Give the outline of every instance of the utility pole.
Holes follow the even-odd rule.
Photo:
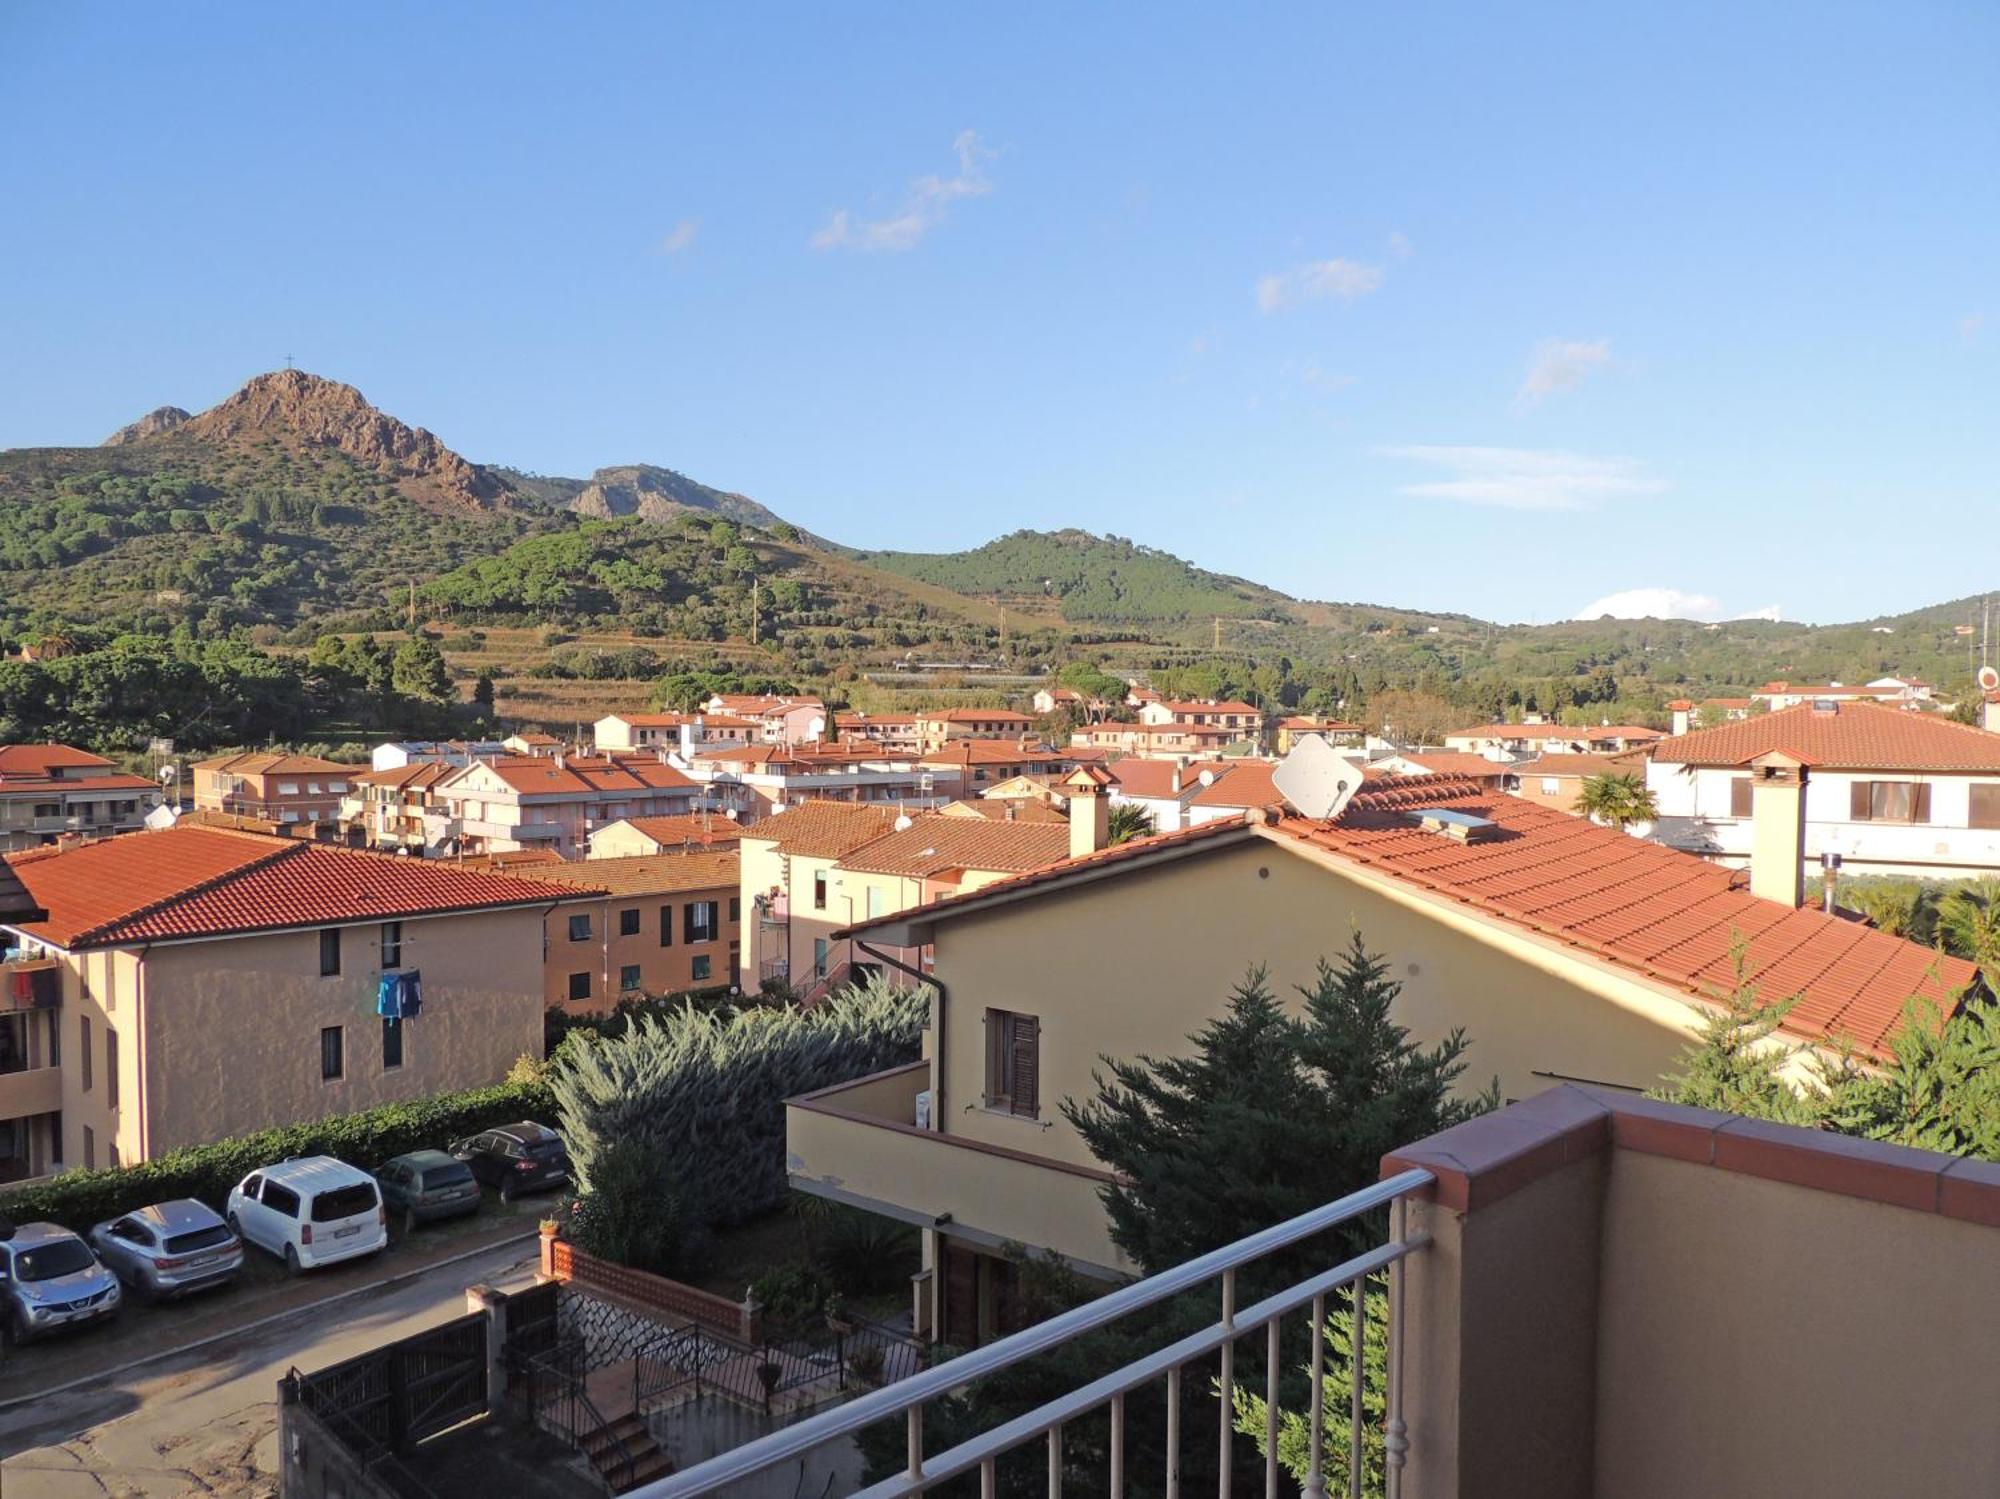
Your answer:
[[[1220,616],[1216,616],[1213,622],[1214,626],[1213,637],[1213,649],[1219,653],[1221,642],[1222,621]]]
[[[750,581],[751,629],[751,642],[754,647],[758,642],[759,634],[758,611],[758,581],[753,573]]]
[[[408,625],[409,629],[414,631],[416,627],[416,584],[413,577],[409,582]]]

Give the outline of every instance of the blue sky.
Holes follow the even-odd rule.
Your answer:
[[[1298,593],[1547,621],[1627,590],[1674,590],[1677,612],[1852,619],[1992,587],[2000,418],[2000,8],[1984,3],[929,8],[584,6],[94,7],[14,2],[0,26],[0,446],[87,443],[162,402],[199,409],[291,355],[476,458],[557,474],[650,460],[753,495],[812,529],[864,546],[957,549],[1019,527],[1079,526],[1128,536]]]

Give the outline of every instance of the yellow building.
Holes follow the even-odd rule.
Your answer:
[[[1470,1039],[1468,1087],[1498,1082],[1505,1098],[1527,1097],[1565,1079],[1641,1091],[1671,1070],[1711,1006],[1735,987],[1730,947],[1740,937],[1768,996],[1801,995],[1787,1025],[1806,1040],[1845,1036],[1866,1053],[1880,1051],[1914,992],[1950,1007],[1976,979],[1969,965],[1832,915],[1753,895],[1724,869],[1466,781],[1434,776],[1367,786],[1332,821],[1253,815],[1122,845],[837,933],[865,960],[877,952],[930,948],[937,998],[926,1061],[792,1102],[787,1115],[793,1185],[924,1227],[926,1281],[920,1320],[949,1342],[970,1343],[1003,1331],[1011,1264],[996,1251],[1009,1242],[1053,1250],[1087,1273],[1119,1275],[1132,1269],[1110,1238],[1098,1194],[1108,1177],[1058,1111],[1062,1099],[1090,1097],[1102,1059],[1175,1054],[1215,1014],[1252,964],[1267,964],[1275,992],[1291,996],[1358,931],[1402,984],[1395,1017],[1426,1045],[1462,1026]],[[1797,789],[1771,787],[1769,812]],[[1778,817],[1783,833],[1796,840],[1799,822]]]
[[[545,1005],[580,1014],[609,1012],[621,1001],[738,983],[740,910],[738,853],[731,847],[719,850],[687,849],[535,867],[533,877],[578,887],[574,895],[550,908],[544,918],[543,998]]]
[[[249,1131],[499,1082],[519,1055],[541,1052],[542,914],[574,887],[304,841],[191,825],[10,858],[10,870],[41,915],[0,918],[22,957],[12,966],[56,970],[48,1003],[34,1010],[33,1067],[0,1076],[0,1120],[60,1116],[60,1136],[38,1167],[123,1165]]]

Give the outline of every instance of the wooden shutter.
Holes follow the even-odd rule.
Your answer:
[[[1011,1034],[1009,1038],[1011,1110],[1018,1115],[1035,1116],[1038,1111],[1039,1027],[1036,1017],[1015,1015],[1011,1019]]]
[[[1910,819],[1912,823],[1927,824],[1930,820],[1931,787],[1929,783],[1916,783],[1912,789]]]
[[[1870,820],[1872,815],[1872,797],[1873,783],[1865,781],[1850,782],[1850,820]]]
[[[1970,807],[1969,826],[1976,829],[1989,829],[2000,828],[2000,785],[1988,784],[1975,784],[1970,787]]]
[[[1731,803],[1730,814],[1733,818],[1750,818],[1753,814],[1753,801],[1752,780],[1748,777],[1732,777],[1730,784]]]
[[[986,1047],[985,1105],[990,1108],[1007,1107],[1008,1100],[1006,1083],[1009,1018],[1005,1012],[989,1009],[985,1014]]]

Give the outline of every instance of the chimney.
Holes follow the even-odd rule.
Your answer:
[[[1823,908],[1827,914],[1837,914],[1839,909],[1837,899],[1837,887],[1842,860],[1840,853],[1831,850],[1822,852],[1821,863],[1823,875]]]
[[[1984,696],[1981,709],[1981,726],[1988,731],[2000,732],[2000,692],[1987,692]]]
[[[1073,859],[1092,853],[1105,847],[1109,837],[1109,802],[1099,786],[1078,786],[1071,796],[1068,808],[1070,855]]]
[[[1182,789],[1182,765],[1177,759],[1174,763],[1171,778],[1171,790],[1174,794],[1178,795]]]
[[[1750,863],[1751,894],[1798,908],[1804,900],[1803,868],[1805,832],[1804,804],[1807,768],[1784,754],[1775,752],[1752,759],[1752,843]]]

